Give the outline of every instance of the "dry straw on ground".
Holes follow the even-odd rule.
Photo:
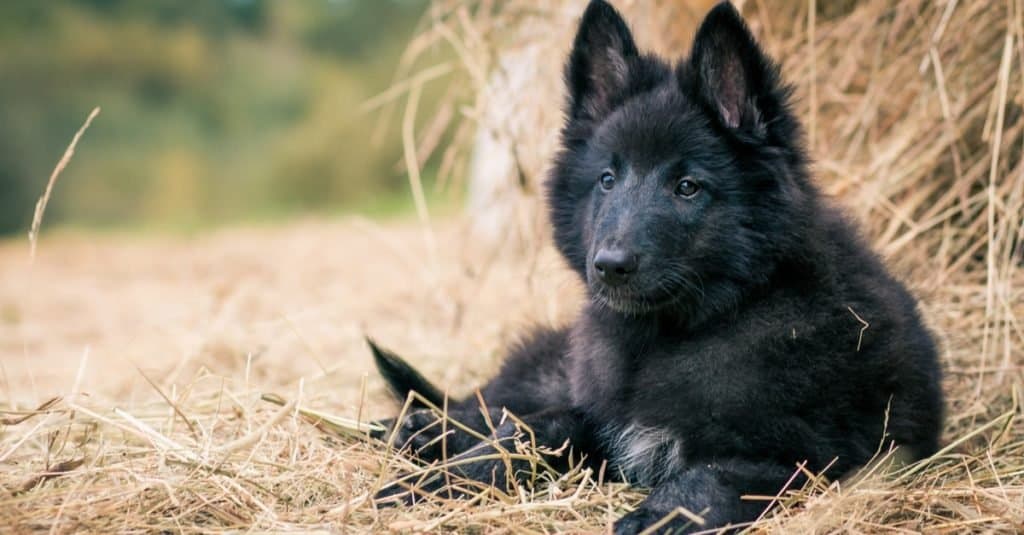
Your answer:
[[[453,147],[439,149],[446,169],[459,169],[478,124],[514,148],[515,171],[499,189],[518,230],[493,247],[469,239],[463,222],[433,222],[431,241],[423,236],[424,224],[304,223],[281,229],[234,230],[190,240],[109,236],[45,236],[31,266],[23,242],[0,246],[0,530],[60,532],[274,530],[375,531],[602,532],[643,494],[578,471],[538,488],[410,509],[376,510],[365,498],[408,462],[348,431],[350,420],[366,420],[393,412],[360,338],[367,332],[410,357],[426,374],[462,395],[495,368],[503,345],[528,322],[564,322],[575,310],[579,288],[538,234],[536,187],[556,139],[559,60],[582,2],[511,0],[499,3],[438,0],[399,74],[401,81],[377,103],[417,95],[418,84],[452,82],[451,98],[423,125],[406,120],[409,164],[415,167],[448,130]],[[942,453],[893,475],[874,474],[839,482],[825,480],[778,496],[782,507],[753,528],[774,532],[1015,532],[1024,528],[1024,425],[1021,421],[1024,356],[1024,239],[1024,1],[819,2],[814,17],[807,16],[814,1],[747,0],[743,11],[797,88],[822,187],[858,217],[876,247],[922,299],[924,312],[941,341],[949,408]],[[683,50],[701,7],[691,14],[683,0],[619,1],[644,45],[666,52]],[[438,41],[455,49],[457,61],[417,71],[416,55]],[[529,57],[519,90],[503,94],[499,64],[514,65]],[[517,111],[512,116],[494,112],[496,101]]]

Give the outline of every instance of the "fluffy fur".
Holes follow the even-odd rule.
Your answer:
[[[559,329],[537,329],[511,350],[499,374],[481,390],[498,442],[513,440],[522,430],[502,413],[506,410],[531,427],[537,442],[554,450],[566,442],[591,462],[607,461],[632,483],[653,488],[639,508],[615,523],[616,533],[637,533],[681,506],[704,517],[703,527],[677,519],[664,529],[705,529],[750,521],[763,511],[765,503],[740,500],[743,494],[775,494],[793,477],[798,462],[836,478],[868,461],[881,446],[895,444],[915,459],[936,451],[943,413],[936,349],[917,312],[915,300],[865,246],[838,211],[826,203],[810,180],[800,130],[775,64],[765,56],[735,9],[725,1],[711,11],[697,33],[690,56],[674,64],[639,52],[625,22],[608,3],[594,0],[584,13],[566,69],[568,99],[561,148],[546,187],[555,242],[568,263],[585,282],[590,299],[572,325]],[[449,435],[441,452],[435,415],[425,410],[412,413],[396,430],[397,441],[426,462],[446,455],[471,457],[494,448],[462,432]],[[392,354],[377,360],[396,393],[419,390],[429,397],[440,392]],[[520,465],[478,460],[457,468],[469,479],[500,485],[523,478]],[[492,433],[475,398],[450,404],[450,416],[484,433]],[[417,499],[395,484],[380,491],[378,499]],[[594,265],[599,252],[629,263]],[[568,453],[551,456],[551,466],[566,466]]]

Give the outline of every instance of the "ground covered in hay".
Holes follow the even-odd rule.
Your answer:
[[[33,264],[24,241],[0,245],[0,531],[103,532],[282,530],[354,532],[450,530],[484,532],[601,532],[642,498],[642,493],[601,481],[602,474],[576,472],[532,489],[410,509],[376,509],[366,497],[407,464],[381,445],[350,432],[351,420],[365,421],[397,412],[373,366],[362,337],[367,333],[397,350],[454,394],[466,394],[496,368],[502,347],[528,324],[566,322],[580,303],[577,283],[549,248],[528,252],[517,244],[478,245],[455,221],[433,225],[434,250],[418,224],[351,221],[297,223],[281,229],[235,229],[194,238],[73,235],[45,236]],[[755,526],[771,532],[1014,531],[1024,523],[1024,427],[1019,418],[1022,356],[1018,337],[998,342],[985,318],[986,286],[935,283],[937,274],[912,284],[941,340],[950,410],[942,454],[897,474],[833,482],[821,477],[814,485],[780,495],[781,509]],[[1000,305],[1016,312],[1006,328],[1020,335],[1020,279]]]
[[[477,89],[463,114],[481,121],[515,146],[515,173],[496,198],[522,200],[527,210],[483,208],[502,215],[497,241],[480,240],[460,221],[411,222],[313,221],[281,227],[226,230],[194,237],[44,233],[33,261],[24,240],[0,244],[0,531],[101,532],[331,531],[338,532],[602,532],[643,498],[642,492],[604,482],[602,473],[571,472],[551,483],[460,501],[378,511],[367,497],[410,464],[354,430],[366,421],[399,411],[374,373],[363,336],[370,335],[399,352],[454,395],[466,395],[497,368],[502,348],[529,324],[567,322],[579,305],[579,286],[544,240],[536,187],[555,145],[561,55],[580,7],[576,1],[507,0],[495,14],[461,0],[436,0],[414,52],[446,41],[455,47],[465,70],[452,87]],[[752,529],[776,533],[916,532],[943,533],[1024,531],[1024,179],[1024,1],[751,1],[743,11],[794,87],[820,185],[860,222],[866,237],[917,295],[942,352],[948,408],[942,451],[932,458],[885,475],[878,470],[836,482],[825,476],[772,498],[781,505]],[[677,1],[623,2],[619,4],[648,44],[659,50],[685,51],[689,37]],[[490,86],[514,85],[491,79],[495,51],[526,58],[521,91],[497,99],[518,117],[489,118]],[[409,62],[385,100],[407,98],[406,110],[414,118],[420,85],[455,67],[416,73]],[[469,150],[477,125],[472,120],[457,127],[450,148]],[[422,128],[420,146],[439,146],[439,128]],[[466,104],[464,92],[453,91],[448,112]],[[444,161],[461,161],[456,149]]]

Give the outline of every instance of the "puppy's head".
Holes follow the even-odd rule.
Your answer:
[[[721,308],[738,297],[737,292],[768,277],[781,253],[800,233],[802,207],[814,193],[807,181],[799,130],[788,104],[788,89],[779,83],[777,67],[761,50],[737,11],[725,1],[706,16],[696,35],[690,56],[672,66],[656,57],[640,53],[625,22],[609,3],[593,0],[584,14],[565,71],[568,96],[561,148],[547,185],[555,242],[572,267],[583,277],[594,302],[620,312],[637,315],[679,306],[691,311]]]

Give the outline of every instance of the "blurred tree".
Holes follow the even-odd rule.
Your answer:
[[[213,0],[195,3],[172,0],[6,0],[0,8],[0,233],[27,230],[34,202],[66,144],[91,108],[100,105],[104,111],[84,138],[55,195],[46,221],[74,224],[203,224],[305,210],[330,210],[355,206],[370,196],[400,189],[404,179],[395,164],[401,158],[399,134],[392,129],[380,146],[371,146],[368,123],[377,118],[358,112],[360,102],[388,88],[397,58],[412,35],[428,0],[324,0],[297,2],[261,0]]]

